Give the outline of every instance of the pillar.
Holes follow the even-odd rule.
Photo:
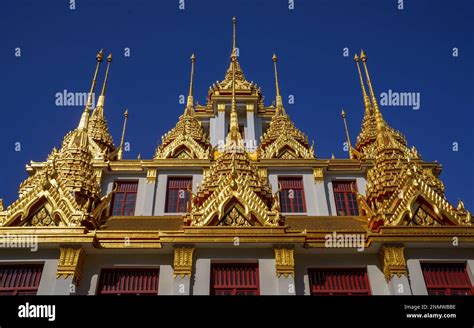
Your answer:
[[[82,275],[82,271],[85,254],[84,250],[80,247],[64,246],[60,246],[60,254],[58,263],[56,283],[54,293],[56,295],[74,295]]]
[[[296,295],[295,280],[294,257],[294,249],[291,248],[279,247],[274,248],[275,256],[276,273],[278,281],[278,287],[279,295]]]
[[[155,196],[157,176],[157,170],[153,168],[148,168],[147,171],[145,190],[145,196],[143,208],[142,215],[147,216],[152,216],[153,214],[153,209],[155,200]]]
[[[252,152],[256,150],[255,126],[254,104],[247,104],[246,106],[247,126],[246,137],[245,135],[247,150],[251,152]]]
[[[382,263],[384,274],[388,284],[389,290],[391,295],[410,295],[412,294],[408,276],[407,264],[404,255],[404,247],[400,245],[392,245],[388,246],[382,246],[379,252],[380,259]]]
[[[176,246],[174,250],[174,259],[173,263],[174,277],[173,285],[174,295],[190,295],[190,283],[192,270],[194,247],[182,246]]]

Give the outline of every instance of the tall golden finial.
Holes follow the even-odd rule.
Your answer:
[[[108,76],[110,65],[112,61],[112,54],[109,54],[107,58],[107,66],[104,80],[100,96],[99,96],[97,104],[97,107],[100,107],[104,105],[104,101]]]
[[[233,52],[235,48],[236,50],[236,18],[235,15],[232,19],[233,27],[233,43],[232,50]]]
[[[91,106],[92,106],[93,94],[95,88],[98,71],[101,61],[102,63],[103,57],[103,50],[101,49],[97,55],[96,58],[97,62],[90,90],[85,108],[80,120],[78,127],[78,129],[87,129],[89,117],[89,114]]]
[[[236,105],[235,84],[235,69],[236,53],[235,48],[234,50],[231,57],[232,63],[232,93],[231,108],[230,123],[230,127],[231,131],[233,129],[238,131],[238,121]]]
[[[193,108],[193,102],[194,104],[193,97],[193,87],[194,69],[194,65],[196,58],[194,54],[195,53],[193,53],[190,58],[191,60],[191,74],[190,79],[189,94],[187,100],[187,105],[186,107],[190,109]]]
[[[360,59],[363,63],[366,75],[367,82],[369,87],[369,90],[371,97],[375,115],[377,131],[377,141],[379,148],[385,145],[383,134],[385,129],[385,122],[378,106],[377,100],[374,93],[368,69],[366,62],[367,62],[367,57],[362,49],[361,52]]]
[[[370,109],[371,105],[370,104],[370,100],[366,92],[365,85],[363,81],[363,79],[359,63],[360,60],[356,53],[355,55],[354,58],[354,60],[356,63],[360,80],[361,87],[363,95],[364,104],[366,115],[369,115],[370,113]]]
[[[273,53],[272,60],[274,64],[274,69],[276,88],[276,110],[275,114],[280,113],[284,114],[284,111],[282,99],[280,92],[278,76],[277,68],[277,64],[276,64],[278,59],[275,53],[274,55]]]
[[[350,159],[353,158],[352,153],[352,147],[350,137],[348,130],[347,124],[346,121],[346,114],[342,108],[341,116],[343,120],[345,129],[348,146],[349,152],[349,157]]]
[[[123,157],[123,149],[125,133],[126,129],[126,125],[128,117],[128,109],[126,109],[124,113],[124,121],[123,128],[119,150],[117,156],[120,161]]]
[[[360,59],[363,63],[363,64],[365,71],[367,82],[369,87],[369,91],[371,96],[372,103],[374,110],[379,110],[378,105],[373,88],[369,73],[366,62],[367,62],[367,57],[363,50],[361,50]]]
[[[235,48],[231,55],[232,71],[232,98],[231,103],[230,124],[229,133],[227,137],[226,144],[233,147],[239,147],[241,142],[241,136],[239,131],[238,120],[237,108],[236,104],[235,83],[235,64],[237,60],[236,51]]]

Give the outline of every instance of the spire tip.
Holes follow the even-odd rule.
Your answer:
[[[102,62],[103,58],[103,50],[102,48],[96,56],[96,58],[98,62]]]

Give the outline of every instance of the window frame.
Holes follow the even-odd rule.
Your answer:
[[[353,185],[356,192],[358,191],[357,182],[356,178],[355,180],[331,180],[335,208],[336,216],[360,216],[360,210],[359,205],[357,201],[357,196],[355,192],[349,191],[337,191],[336,185],[339,184],[348,183],[349,185]],[[344,214],[339,214],[337,194],[343,194]],[[348,197],[349,194],[353,195],[355,200],[356,210],[356,214],[351,214],[350,201]]]
[[[187,213],[188,209],[188,202],[190,201],[191,197],[190,198],[190,193],[187,188],[185,189],[184,190],[185,194],[184,201],[185,211],[169,211],[169,202],[170,180],[175,179],[180,179],[184,180],[186,179],[190,180],[190,186],[192,190],[193,182],[194,178],[193,175],[174,175],[172,176],[168,176],[167,178],[166,187],[165,204],[164,213],[171,214],[178,214]],[[179,209],[179,192],[178,194],[178,198],[176,202],[176,209]],[[183,190],[180,188],[171,188],[174,190]]]
[[[110,212],[110,216],[119,217],[135,216],[136,206],[138,195],[139,180],[115,180],[114,183],[114,190],[119,188],[117,187],[122,183],[135,183],[136,185],[136,191],[113,191],[112,203],[111,205]],[[135,198],[133,204],[133,214],[131,215],[125,215],[125,211],[127,196],[127,195],[131,194],[135,194]],[[120,215],[114,215],[115,203],[117,195],[118,194],[123,194],[124,197],[123,197]]]
[[[307,213],[306,201],[305,192],[304,177],[301,175],[278,175],[277,178],[279,189],[279,196],[280,202],[281,212],[287,214],[303,214]],[[284,191],[291,190],[291,189],[296,190],[301,190],[301,202],[302,210],[300,211],[294,211],[294,208],[293,210],[289,212],[284,210],[283,207],[283,199],[282,194]],[[281,182],[284,179],[299,179],[301,183],[301,189],[299,188],[283,188]],[[289,200],[289,204],[290,203],[292,202],[289,197],[285,197]],[[295,199],[294,197],[293,200]]]

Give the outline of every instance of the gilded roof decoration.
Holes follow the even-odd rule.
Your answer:
[[[179,118],[179,120],[174,128],[162,136],[162,143],[157,147],[154,158],[157,159],[174,158],[195,159],[206,159],[210,158],[212,147],[207,136],[200,123],[195,117],[193,105],[193,81],[195,57],[193,53],[191,57],[192,68],[191,66],[191,78],[189,94],[186,107],[183,114]]]
[[[382,225],[431,225],[435,224],[450,225],[470,225],[471,214],[463,208],[457,209],[450,205],[445,196],[443,183],[429,171],[423,170],[420,164],[421,159],[415,147],[408,149],[405,142],[400,142],[397,134],[388,125],[383,118],[374,94],[367,67],[365,55],[362,51],[361,58],[365,69],[372,101],[376,131],[374,167],[367,173],[367,184],[366,197],[359,196],[363,209],[370,218],[370,226],[375,229]],[[429,215],[427,211],[434,213]]]
[[[361,131],[357,137],[355,149],[353,149],[353,158],[368,159],[374,159],[376,154],[376,141],[377,131],[375,117],[374,106],[375,96],[373,92],[372,84],[366,66],[367,57],[362,50],[359,58],[356,53],[354,60],[355,60],[358,71],[365,109],[361,127]],[[388,129],[397,143],[402,147],[407,147],[405,136],[398,131],[389,126],[385,127]],[[362,61],[364,66],[371,96],[371,100],[368,95],[367,95],[359,62]]]
[[[93,143],[97,145],[99,153],[93,151],[94,157],[100,157],[104,158],[104,155],[110,154],[114,152],[115,148],[112,137],[109,131],[107,121],[104,115],[104,108],[105,94],[108,76],[110,65],[112,61],[112,56],[110,53],[107,59],[108,63],[102,88],[101,94],[99,97],[96,108],[95,108],[90,117],[88,129],[89,135]]]
[[[277,60],[276,55],[273,55],[274,68],[275,72],[276,90],[276,110],[271,120],[270,125],[261,138],[258,150],[259,158],[264,159],[282,158],[283,159],[314,159],[314,145],[309,145],[307,136],[295,127],[293,123],[283,107],[282,98],[280,94],[276,64]]]
[[[199,188],[196,195],[192,194],[190,205],[190,210],[185,220],[189,225],[196,226],[220,225],[231,226],[277,226],[281,222],[278,194],[272,195],[271,188],[267,179],[263,179],[256,168],[252,164],[248,154],[245,150],[238,127],[238,116],[236,108],[235,83],[232,83],[232,98],[230,118],[230,126],[223,153],[205,173],[202,184]],[[234,66],[237,58],[235,48],[231,57],[231,61]],[[235,65],[231,76],[235,78]]]
[[[76,129],[67,133],[63,140],[61,150],[53,149],[44,165],[34,171],[20,186],[18,199],[9,206],[0,218],[0,225],[5,225],[66,226],[72,226],[87,225],[95,227],[96,223],[90,214],[98,202],[100,188],[95,177],[92,161],[93,155],[90,146],[90,137],[88,133],[89,119],[89,114],[98,71],[102,58],[102,50],[97,56],[97,63],[87,104]]]

